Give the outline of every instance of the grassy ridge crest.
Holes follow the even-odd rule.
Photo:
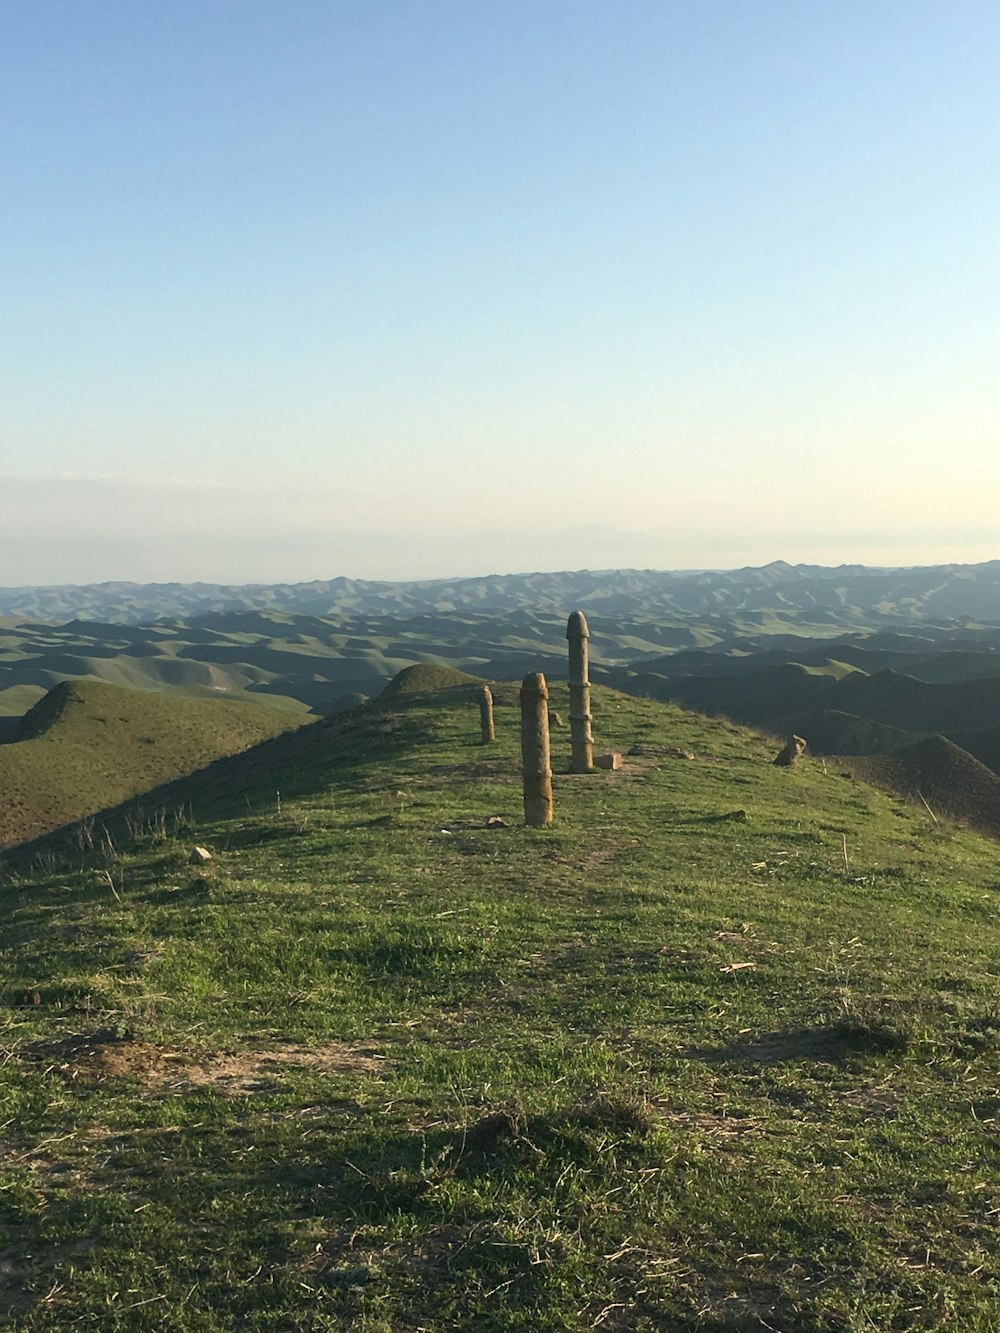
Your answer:
[[[813,760],[776,770],[771,740],[739,727],[595,686],[592,703],[598,744],[627,754],[623,771],[568,775],[567,733],[554,731],[556,824],[547,831],[521,827],[516,689],[497,690],[497,743],[481,745],[474,698],[449,690],[390,698],[271,740],[176,785],[195,823],[119,841],[113,852],[43,857],[34,873],[7,877],[0,899],[0,959],[9,1013],[0,1081],[5,1106],[2,1308],[11,1326],[38,1333],[75,1324],[138,1333],[165,1318],[178,1330],[510,1330],[862,1330],[994,1329],[1000,1291],[997,1250],[1000,927],[996,910],[996,844]],[[208,868],[186,865],[192,839],[214,851]],[[566,686],[552,681],[554,709],[566,709]]]

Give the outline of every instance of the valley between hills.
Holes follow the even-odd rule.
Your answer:
[[[995,698],[1000,690],[1000,615],[988,615],[1000,567],[842,575],[782,567],[694,579],[669,595],[646,574],[576,575],[531,575],[533,603],[494,607],[497,589],[464,581],[461,608],[408,584],[383,606],[293,608],[275,592],[272,606],[190,606],[179,589],[166,615],[142,621],[137,591],[86,590],[61,624],[12,603],[2,631],[0,998],[6,1013],[0,1068],[0,1321],[12,1329],[222,1330],[689,1330],[696,1333],[995,1330],[1000,1296],[995,1226],[1000,1204],[1000,872]],[[541,669],[550,680],[555,823],[523,827],[518,678]],[[620,770],[568,773],[565,613],[582,607],[590,621],[595,745],[624,756]],[[477,702],[483,679],[493,682],[497,740],[483,743]],[[810,747],[791,769],[772,764],[779,740],[794,730]],[[966,611],[954,588],[976,588]]]

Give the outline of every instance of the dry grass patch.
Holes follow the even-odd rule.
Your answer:
[[[381,1076],[386,1061],[373,1046],[329,1041],[319,1046],[291,1045],[269,1050],[216,1054],[195,1059],[193,1063],[178,1063],[173,1066],[172,1079],[182,1086],[196,1088],[210,1087],[232,1096],[261,1092],[273,1087],[275,1076],[290,1068],[305,1069],[313,1073]]]
[[[316,1046],[289,1044],[273,1049],[228,1053],[195,1053],[163,1049],[149,1042],[107,1029],[24,1046],[18,1053],[20,1059],[56,1072],[72,1083],[93,1083],[107,1080],[134,1079],[147,1091],[166,1092],[209,1087],[232,1097],[271,1090],[280,1071],[295,1068],[326,1074],[381,1075],[385,1060],[372,1045],[330,1041]]]

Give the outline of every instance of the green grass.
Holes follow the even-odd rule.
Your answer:
[[[996,1243],[1000,1043],[997,845],[809,761],[790,771],[771,767],[772,745],[738,727],[595,689],[598,747],[638,748],[621,773],[555,777],[556,825],[542,832],[521,827],[515,691],[496,689],[497,744],[478,745],[478,712],[466,689],[397,699],[271,742],[266,765],[242,756],[187,790],[198,823],[89,858],[41,849],[35,874],[8,875],[2,897],[4,1170],[0,1274],[9,1327],[216,1330],[746,1330],[995,1329],[1000,1283]],[[193,840],[211,847],[216,859],[200,872],[186,864]],[[557,768],[568,764],[568,731],[553,731]],[[553,707],[566,711],[565,687],[553,687]]]
[[[21,717],[44,695],[45,690],[39,686],[26,684],[12,686],[5,689],[0,689],[0,717],[5,718]]]
[[[62,682],[37,703],[0,746],[0,848],[14,845],[99,811],[296,725],[298,718],[284,710],[228,700],[200,700],[125,689],[92,679]]]
[[[381,697],[387,700],[412,695],[451,689],[463,685],[479,685],[483,683],[479,678],[444,664],[428,663],[419,663],[402,669],[381,692]]]

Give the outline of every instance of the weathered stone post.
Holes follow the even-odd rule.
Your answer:
[[[523,680],[520,694],[521,706],[521,737],[524,811],[525,824],[530,827],[541,827],[552,823],[553,806],[548,717],[548,690],[543,673],[529,673]]]
[[[794,766],[807,748],[807,741],[800,736],[792,734],[786,744],[772,762],[776,766]]]
[[[493,708],[493,698],[492,693],[488,685],[484,685],[480,693],[481,743],[489,743],[495,741],[495,730]]]
[[[593,769],[593,753],[592,718],[590,705],[589,658],[588,646],[589,630],[584,613],[577,611],[569,616],[566,635],[569,642],[569,679],[571,746],[571,773],[587,773]]]

